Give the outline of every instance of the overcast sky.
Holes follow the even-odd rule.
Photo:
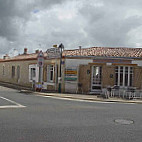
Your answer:
[[[37,49],[41,49],[44,51],[48,48],[52,47],[53,44],[58,44],[63,43],[66,49],[74,49],[79,47],[77,46],[88,47],[96,46],[111,47],[142,47],[142,0],[0,0],[0,57],[7,53],[11,55],[15,50],[14,54],[22,53],[24,48],[27,47],[29,52],[33,52]]]

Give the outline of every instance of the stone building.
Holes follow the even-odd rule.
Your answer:
[[[101,92],[102,88],[106,88],[106,87],[115,85],[125,87],[135,87],[142,90],[142,48],[120,48],[98,47],[94,47],[90,48],[86,48],[82,49],[81,48],[73,50],[64,50],[62,54],[62,60],[60,60],[60,57],[51,57],[44,51],[44,63],[42,73],[43,86],[45,90],[52,91],[58,91],[59,86],[60,68],[61,66],[61,82],[62,92],[79,93],[97,93]],[[23,54],[11,58],[6,55],[3,60],[0,60],[0,81],[7,82],[24,86],[32,87],[33,82],[38,82],[39,78],[39,68],[37,65],[37,60],[38,50],[32,54],[28,54],[26,48]]]
[[[39,81],[39,68],[37,64],[37,57],[39,52],[37,49],[34,54],[29,54],[27,53],[27,49],[24,49],[24,53],[20,55],[13,57],[4,58],[3,60],[0,60],[0,81],[3,82],[11,83],[17,85],[19,85],[32,88],[33,86],[33,82],[36,83]],[[42,87],[47,88],[48,85],[48,90],[52,90],[56,91],[57,85],[58,85],[56,80],[57,80],[58,77],[57,77],[59,70],[57,70],[57,68],[59,65],[59,59],[46,59],[47,55],[46,51],[44,54],[44,63],[42,73],[42,79],[44,83]]]

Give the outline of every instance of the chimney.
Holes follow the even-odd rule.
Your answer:
[[[38,54],[39,52],[39,50],[35,50],[35,53]]]
[[[24,48],[24,54],[27,54],[27,48]]]
[[[7,53],[4,57],[3,55],[3,59],[9,59],[10,58]]]

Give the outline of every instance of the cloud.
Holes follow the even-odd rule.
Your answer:
[[[16,49],[19,53],[22,52],[23,54],[23,48],[27,47],[31,53],[38,48],[45,50],[50,47],[54,44],[58,44],[63,43],[66,49],[76,48],[80,45],[84,47],[97,46],[112,46],[140,47],[142,44],[142,39],[139,37],[142,37],[142,25],[141,27],[142,19],[142,1],[140,0],[132,1],[134,0],[108,0],[110,1],[102,0],[75,0],[71,1],[67,0],[6,0],[0,0],[0,44],[1,44],[0,48],[3,49],[2,54],[8,53],[10,49]],[[38,45],[41,44],[41,47]]]
[[[140,1],[136,3],[135,5],[133,1],[124,1],[122,2],[113,0],[115,1],[97,1],[96,1],[96,3],[98,2],[98,4],[99,6],[92,5],[92,3],[87,4],[89,3],[84,4],[82,8],[81,7],[80,12],[88,22],[84,30],[87,32],[90,38],[89,38],[94,45],[101,46],[132,46],[132,44],[128,42],[129,40],[128,38],[130,37],[129,32],[134,29],[140,26],[141,26],[142,20],[141,21],[142,17],[141,10],[140,10],[136,12],[132,15],[128,15],[128,12],[136,9],[132,8],[137,6],[142,2]],[[100,3],[102,4],[99,5],[99,2]],[[127,7],[126,5],[127,3]]]
[[[0,0],[0,36],[1,38],[6,40],[7,44],[6,43],[4,49],[5,53],[9,52],[7,51],[8,47],[7,47],[11,41],[15,43],[13,44],[16,46],[18,42],[20,45],[18,50],[22,50],[19,48],[22,47],[27,44],[25,44],[25,39],[23,39],[25,35],[24,34],[25,29],[27,25],[31,20],[32,15],[33,13],[35,14],[45,9],[49,9],[54,5],[61,3],[66,0],[44,0],[24,0],[26,1],[20,0]],[[4,43],[2,41],[1,45],[2,44]],[[31,45],[35,45],[34,43]],[[34,34],[33,37],[31,38],[34,38]],[[4,46],[3,44],[1,47],[0,48],[3,46]],[[39,31],[38,31],[39,33],[41,32]]]

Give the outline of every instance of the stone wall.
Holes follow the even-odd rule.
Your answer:
[[[89,93],[91,88],[90,89],[91,85],[91,66],[89,65],[80,65],[79,68],[79,83],[83,84],[82,85],[82,90],[78,90],[81,91],[83,91],[83,93]]]
[[[115,67],[113,66],[108,66],[110,65],[106,66],[108,65],[103,65],[102,68],[102,88],[104,88],[108,86],[113,86],[115,83]]]
[[[31,60],[33,61],[16,61],[4,62],[0,62],[0,81],[12,83],[21,85],[30,87],[31,85],[31,83],[29,81],[29,65],[32,64],[36,64],[37,61],[35,60]],[[18,65],[20,68],[20,76],[18,80],[17,69]],[[12,66],[15,67],[15,74],[12,78]],[[4,72],[3,70],[4,67]]]
[[[142,67],[134,67],[133,80],[133,86],[137,88],[138,89],[142,89]]]

